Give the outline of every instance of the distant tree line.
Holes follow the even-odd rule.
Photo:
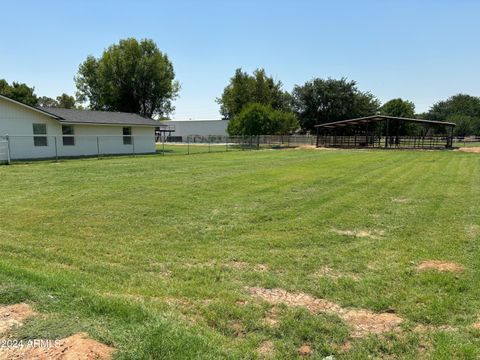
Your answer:
[[[54,99],[46,96],[37,97],[34,87],[31,87],[24,83],[15,82],[15,81],[10,84],[4,79],[0,79],[0,95],[3,95],[15,100],[31,106],[54,107],[72,109],[77,108],[75,97],[69,95],[64,93]]]
[[[230,120],[228,130],[231,135],[286,134],[297,132],[312,132],[317,124],[377,114],[411,118],[415,117],[456,123],[455,136],[480,135],[480,98],[464,94],[458,94],[436,103],[425,114],[416,114],[414,104],[410,101],[398,98],[382,104],[372,93],[359,90],[357,82],[345,79],[327,79],[315,78],[301,85],[295,85],[291,92],[284,90],[282,82],[266,74],[265,69],[258,69],[250,74],[238,68],[217,100],[223,118]],[[75,97],[64,93],[55,98],[36,95],[33,87],[17,82],[8,83],[0,78],[0,94],[32,106],[72,108],[87,108],[96,110],[133,112],[146,117],[165,118],[174,110],[173,102],[178,96],[180,85],[176,80],[173,65],[166,54],[162,53],[153,40],[128,38],[110,46],[99,57],[89,56],[81,63],[74,79],[77,89]]]
[[[337,79],[325,79],[315,78],[302,85],[295,85],[291,93],[284,90],[282,83],[267,75],[264,69],[257,69],[251,75],[238,68],[218,100],[220,111],[224,118],[230,120],[228,130],[231,135],[286,134],[297,132],[312,132],[317,124],[379,114],[407,118],[422,118],[456,123],[455,136],[480,135],[480,97],[459,94],[434,104],[428,112],[423,114],[416,114],[414,102],[399,98],[393,99],[383,104],[371,93],[360,91],[355,81],[349,81],[345,78]],[[410,125],[405,124],[401,130],[408,133]]]

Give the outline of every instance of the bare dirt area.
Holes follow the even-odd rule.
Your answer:
[[[28,359],[43,360],[106,360],[111,359],[114,349],[106,345],[91,339],[85,334],[79,333],[64,339],[53,342],[46,342],[50,346],[28,346],[16,348],[8,348],[0,352],[0,360]]]
[[[17,360],[21,359],[48,360],[110,360],[115,349],[91,339],[86,334],[80,333],[60,340],[46,340],[40,339],[20,341],[8,338],[7,345],[11,341],[12,346],[9,346],[0,348],[0,360]],[[9,331],[16,327],[22,326],[25,320],[37,315],[29,304],[14,304],[16,305],[0,306],[0,338],[7,336]]]
[[[363,337],[372,334],[378,334],[395,331],[399,330],[399,326],[404,320],[394,313],[374,313],[368,310],[356,309],[346,309],[335,303],[323,299],[315,298],[307,294],[301,293],[291,293],[282,289],[268,289],[256,287],[248,288],[250,294],[272,304],[284,304],[291,307],[301,307],[305,308],[313,314],[318,313],[324,313],[337,315],[348,324],[352,329],[351,337]]]
[[[470,153],[480,153],[480,147],[462,147],[458,149],[458,151]]]
[[[22,325],[24,320],[33,316],[36,314],[30,305],[22,303],[23,304],[19,304],[4,306],[0,306],[0,337],[7,332],[13,328]]]
[[[424,271],[433,270],[441,272],[460,272],[464,271],[464,267],[461,265],[457,263],[449,262],[438,260],[426,260],[417,265],[417,271]]]

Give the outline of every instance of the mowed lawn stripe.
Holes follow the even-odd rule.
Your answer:
[[[380,312],[394,311],[405,320],[406,337],[393,337],[387,346],[381,339],[359,340],[345,357],[357,358],[366,353],[383,357],[390,345],[397,348],[396,353],[416,357],[421,339],[412,329],[418,324],[461,327],[456,334],[432,335],[430,342],[450,354],[474,355],[478,342],[468,328],[480,316],[477,232],[479,203],[479,156],[453,152],[288,150],[284,151],[237,152],[173,157],[150,156],[131,158],[96,159],[0,167],[2,201],[0,278],[3,282],[0,300],[25,299],[48,311],[77,317],[94,333],[122,350],[119,356],[134,358],[162,350],[181,358],[194,353],[213,358],[232,352],[232,357],[254,357],[259,344],[266,339],[273,339],[279,357],[292,357],[305,341],[311,341],[317,357],[340,353],[337,346],[346,341],[347,330],[340,320],[328,315],[308,315],[300,310],[282,309],[279,332],[264,326],[265,306],[257,307],[244,288],[254,286],[284,289],[334,301],[345,307],[362,308]],[[459,274],[416,271],[418,262],[430,259],[457,262],[466,268]],[[324,268],[332,269],[333,277],[317,275]],[[161,328],[166,342],[155,340]],[[182,350],[186,341],[195,344]],[[354,236],[361,230],[368,236]],[[104,311],[101,321],[93,320]],[[248,305],[238,306],[239,299]]]

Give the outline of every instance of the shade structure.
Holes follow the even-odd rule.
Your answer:
[[[453,131],[455,123],[440,121],[436,121],[379,115],[371,116],[327,123],[316,125],[317,135],[317,147],[369,148],[400,149],[445,149],[452,148],[453,142]]]

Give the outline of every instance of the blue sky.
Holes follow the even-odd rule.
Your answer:
[[[238,66],[249,72],[260,66],[283,83],[286,91],[315,77],[345,77],[357,81],[360,89],[374,93],[382,102],[398,96],[413,101],[419,112],[427,110],[431,104],[459,92],[480,96],[480,2],[472,0],[421,0],[345,1],[283,0],[139,1],[101,0],[45,1],[6,1],[2,3],[0,26],[0,78],[19,81],[35,86],[36,94],[54,97],[63,92],[72,94],[76,91],[73,79],[81,62],[90,54],[98,57],[107,46],[125,37],[152,38],[170,58],[182,87],[173,117],[179,119],[219,118],[218,107],[215,101]]]

